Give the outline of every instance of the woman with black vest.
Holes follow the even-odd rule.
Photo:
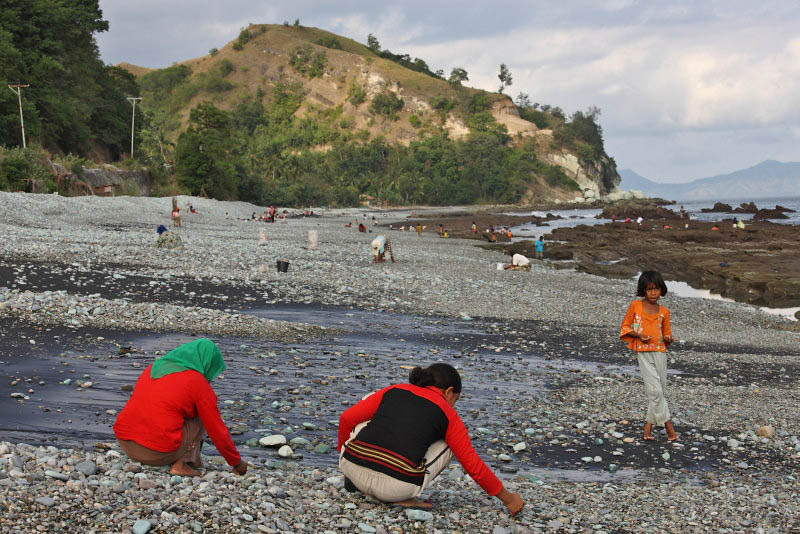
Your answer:
[[[411,371],[408,384],[396,384],[373,393],[345,411],[340,418],[338,437],[338,448],[341,452],[339,466],[346,478],[346,486],[383,501],[406,507],[429,508],[433,505],[417,498],[441,472],[455,456],[469,475],[491,496],[495,496],[504,503],[513,516],[525,505],[519,494],[508,492],[497,477],[478,456],[471,444],[467,430],[454,408],[461,391],[461,379],[456,369],[446,363],[436,363],[426,368],[416,367]]]

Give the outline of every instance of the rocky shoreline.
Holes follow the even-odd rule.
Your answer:
[[[0,442],[0,523],[4,532],[487,532],[495,534],[542,532],[786,532],[797,526],[800,508],[798,495],[798,333],[784,330],[788,323],[743,304],[666,296],[678,342],[671,348],[669,401],[682,442],[643,443],[638,432],[645,407],[637,371],[615,334],[633,290],[633,282],[559,270],[535,261],[531,273],[495,270],[506,255],[474,246],[476,241],[396,231],[372,223],[407,225],[410,211],[337,210],[273,225],[246,221],[256,206],[191,199],[199,215],[184,218],[184,251],[155,250],[155,227],[168,221],[169,198],[65,198],[47,195],[0,194],[5,240],[0,243],[0,349],[3,372]],[[479,452],[528,503],[519,518],[510,518],[454,464],[428,492],[436,507],[430,514],[398,510],[344,491],[333,451],[336,418],[341,409],[375,387],[403,378],[404,366],[442,359],[462,369],[466,390],[459,408]],[[128,462],[110,438],[110,424],[142,366],[191,334],[210,335],[222,345],[230,366],[219,392],[222,413],[252,468],[243,479],[230,473],[210,445],[204,477],[189,480]],[[370,263],[369,240],[382,231],[392,238],[398,264]],[[292,441],[293,459],[258,445],[259,437],[280,434]],[[344,225],[365,212],[371,234]],[[305,249],[308,230],[319,232],[320,250]],[[276,273],[276,260],[290,261],[289,273]],[[132,344],[134,352],[122,356],[115,348]],[[259,231],[267,232],[266,244],[259,245]]]

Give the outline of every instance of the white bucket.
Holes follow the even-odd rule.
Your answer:
[[[308,250],[318,250],[318,234],[317,230],[308,230]]]

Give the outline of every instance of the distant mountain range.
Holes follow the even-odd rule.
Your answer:
[[[654,182],[629,169],[619,170],[622,181],[618,187],[623,190],[639,190],[650,196],[660,197],[673,200],[692,200],[749,199],[775,197],[800,197],[800,162],[781,162],[773,160],[767,160],[752,167],[726,174],[699,179],[687,183],[671,184]]]

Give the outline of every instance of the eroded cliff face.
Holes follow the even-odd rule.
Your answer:
[[[554,151],[546,155],[544,159],[547,163],[561,167],[567,175],[571,178],[581,187],[582,194],[575,195],[580,198],[598,198],[614,192],[621,181],[620,177],[616,170],[616,165],[611,158],[605,155],[592,162],[583,162],[575,155],[566,151]]]

